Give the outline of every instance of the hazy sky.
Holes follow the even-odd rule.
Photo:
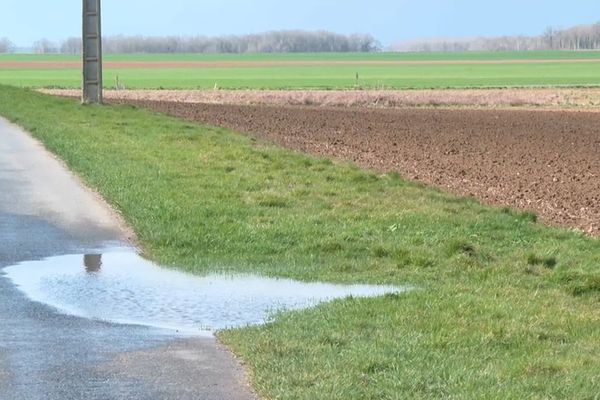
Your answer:
[[[539,34],[548,26],[567,27],[573,25],[600,21],[600,0],[354,0],[220,0],[216,1],[186,0],[103,0],[104,34],[180,35],[204,35],[241,34],[285,29],[328,30],[343,33],[370,33],[387,45],[397,41],[428,37],[489,36],[509,34]],[[20,46],[26,46],[43,37],[58,40],[79,34],[81,0],[0,0],[0,37],[8,37]]]

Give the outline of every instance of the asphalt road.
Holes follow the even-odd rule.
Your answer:
[[[98,196],[89,191],[38,143],[17,127],[0,118],[0,400],[137,399],[254,399],[246,383],[244,371],[235,359],[212,338],[194,338],[179,336],[174,332],[145,327],[119,325],[61,315],[45,305],[29,301],[2,273],[2,269],[20,262],[67,254],[86,254],[113,245],[127,245],[131,237],[130,231]]]

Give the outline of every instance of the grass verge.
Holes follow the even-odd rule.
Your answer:
[[[241,356],[250,369],[255,390],[269,399],[347,399],[465,398],[508,399],[561,398],[596,399],[600,390],[600,242],[577,233],[538,225],[532,215],[482,206],[472,199],[461,199],[402,180],[397,174],[377,175],[348,165],[290,152],[222,129],[196,125],[131,107],[95,107],[0,85],[0,114],[29,130],[120,211],[135,230],[146,253],[155,260],[200,274],[210,270],[232,270],[311,280],[419,285],[420,290],[399,296],[341,300],[307,311],[279,315],[272,324],[220,333],[220,339]]]

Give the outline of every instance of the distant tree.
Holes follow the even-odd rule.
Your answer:
[[[58,53],[58,47],[56,44],[45,38],[44,38],[34,42],[33,47],[35,53],[38,54],[47,54]]]
[[[65,40],[61,43],[60,48],[60,53],[64,54],[77,55],[82,53],[82,42],[81,38],[72,37]]]
[[[14,44],[7,38],[0,38],[0,53],[10,53],[14,51]]]
[[[546,48],[549,49],[554,49],[554,45],[555,31],[553,27],[547,27],[543,34],[543,40]]]
[[[581,25],[566,29],[557,29],[549,26],[540,36],[510,36],[490,38],[463,39],[457,40],[428,40],[413,42],[408,45],[402,44],[391,47],[411,51],[517,51],[540,50],[600,50],[600,22],[593,25]]]

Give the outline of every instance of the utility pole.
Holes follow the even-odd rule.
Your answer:
[[[82,102],[86,104],[102,104],[102,47],[101,24],[101,0],[83,0],[83,9],[82,13],[83,21],[82,25],[83,55],[83,89]]]

